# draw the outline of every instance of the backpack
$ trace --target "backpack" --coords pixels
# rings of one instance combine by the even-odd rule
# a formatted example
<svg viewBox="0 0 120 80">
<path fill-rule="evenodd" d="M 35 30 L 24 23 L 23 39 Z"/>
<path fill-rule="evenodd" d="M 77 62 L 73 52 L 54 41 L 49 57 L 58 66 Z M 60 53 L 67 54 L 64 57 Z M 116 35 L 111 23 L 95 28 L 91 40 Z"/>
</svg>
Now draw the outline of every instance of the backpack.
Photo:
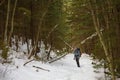
<svg viewBox="0 0 120 80">
<path fill-rule="evenodd" d="M 80 50 L 78 49 L 77 48 L 74 52 L 74 54 L 76 57 L 80 57 Z"/>
</svg>

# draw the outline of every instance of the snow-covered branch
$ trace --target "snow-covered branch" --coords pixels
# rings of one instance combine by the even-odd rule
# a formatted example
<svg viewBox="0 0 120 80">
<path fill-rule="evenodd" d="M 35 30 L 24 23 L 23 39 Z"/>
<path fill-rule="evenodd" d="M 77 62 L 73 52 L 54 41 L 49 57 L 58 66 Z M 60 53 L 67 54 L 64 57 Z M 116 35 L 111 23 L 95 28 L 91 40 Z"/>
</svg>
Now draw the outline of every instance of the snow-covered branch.
<svg viewBox="0 0 120 80">
<path fill-rule="evenodd" d="M 94 33 L 82 41 L 81 40 L 81 44 L 84 44 L 87 40 L 91 39 L 96 36 L 97 36 L 97 32 Z M 101 29 L 100 32 L 101 32 L 105 29 Z"/>
</svg>

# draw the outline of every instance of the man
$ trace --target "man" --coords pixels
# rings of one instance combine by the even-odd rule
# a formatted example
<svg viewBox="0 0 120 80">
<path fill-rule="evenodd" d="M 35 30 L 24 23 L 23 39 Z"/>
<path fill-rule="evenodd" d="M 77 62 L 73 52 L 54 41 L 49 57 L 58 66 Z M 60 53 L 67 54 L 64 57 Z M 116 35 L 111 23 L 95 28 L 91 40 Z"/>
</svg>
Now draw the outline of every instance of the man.
<svg viewBox="0 0 120 80">
<path fill-rule="evenodd" d="M 76 48 L 74 52 L 74 60 L 76 60 L 77 66 L 80 67 L 79 60 L 81 56 L 80 48 Z"/>
</svg>

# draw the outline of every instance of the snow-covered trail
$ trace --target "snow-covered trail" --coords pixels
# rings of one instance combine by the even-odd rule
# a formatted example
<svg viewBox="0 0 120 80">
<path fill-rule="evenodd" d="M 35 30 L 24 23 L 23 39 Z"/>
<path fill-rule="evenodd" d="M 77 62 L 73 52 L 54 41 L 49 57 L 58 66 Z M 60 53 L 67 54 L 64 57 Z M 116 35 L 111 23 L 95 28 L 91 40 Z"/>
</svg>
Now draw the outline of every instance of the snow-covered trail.
<svg viewBox="0 0 120 80">
<path fill-rule="evenodd" d="M 69 54 L 67 55 L 63 58 L 62 59 L 50 64 L 44 64 L 40 62 L 36 61 L 34 61 L 30 63 L 29 63 L 25 66 L 22 65 L 25 63 L 25 60 L 20 59 L 16 59 L 15 61 L 15 65 L 8 65 L 10 66 L 6 65 L 4 66 L 2 65 L 0 64 L 1 69 L 4 70 L 3 72 L 5 71 L 5 66 L 9 66 L 7 68 L 7 70 L 4 77 L 3 78 L 3 74 L 5 73 L 1 73 L 0 78 L 0 80 L 98 80 L 99 77 L 101 77 L 101 75 L 97 73 L 94 72 L 94 68 L 91 66 L 94 66 L 90 63 L 92 63 L 92 61 L 91 57 L 88 56 L 90 55 L 84 54 L 83 53 L 80 59 L 80 63 L 81 67 L 79 69 L 77 66 L 75 60 L 73 60 L 73 54 Z M 43 68 L 48 69 L 51 71 L 46 71 L 39 69 L 33 67 L 33 65 L 35 66 L 41 67 Z M 17 69 L 16 66 L 19 66 Z"/>
</svg>

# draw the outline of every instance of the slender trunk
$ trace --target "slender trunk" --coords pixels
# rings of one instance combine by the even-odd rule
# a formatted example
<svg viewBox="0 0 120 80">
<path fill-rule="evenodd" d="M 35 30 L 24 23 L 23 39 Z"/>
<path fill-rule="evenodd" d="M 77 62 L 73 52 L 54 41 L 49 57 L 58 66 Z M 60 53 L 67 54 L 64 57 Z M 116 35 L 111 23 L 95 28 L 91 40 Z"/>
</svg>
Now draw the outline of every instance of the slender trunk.
<svg viewBox="0 0 120 80">
<path fill-rule="evenodd" d="M 8 26 L 9 17 L 10 11 L 10 4 L 11 0 L 8 0 L 7 13 L 6 22 L 5 27 L 4 38 L 4 42 L 7 43 L 7 38 Z"/>
<path fill-rule="evenodd" d="M 58 26 L 59 25 L 55 25 L 52 29 L 48 34 L 46 37 L 47 40 L 51 34 Z"/>
<path fill-rule="evenodd" d="M 15 39 L 16 51 L 18 51 L 19 45 L 18 44 L 19 40 L 18 36 L 15 36 Z"/>
<path fill-rule="evenodd" d="M 104 62 L 104 74 L 106 71 L 106 62 Z M 107 77 L 105 73 L 104 76 L 105 80 L 107 80 Z"/>
<path fill-rule="evenodd" d="M 14 26 L 14 17 L 16 8 L 17 2 L 17 0 L 15 0 L 13 11 L 12 16 L 11 24 L 11 28 L 10 33 L 8 39 L 8 45 L 10 42 L 11 36 L 13 32 Z"/>
<path fill-rule="evenodd" d="M 51 45 L 50 49 L 47 54 L 47 60 L 51 59 L 50 58 L 50 53 L 52 49 L 52 42 L 51 40 Z"/>
<path fill-rule="evenodd" d="M 47 60 L 51 59 L 50 58 L 50 53 L 52 49 L 50 47 L 50 49 L 47 55 Z"/>
<path fill-rule="evenodd" d="M 52 63 L 59 60 L 67 55 L 67 53 L 64 54 L 58 57 L 53 59 L 50 61 L 48 61 L 48 63 Z"/>
<path fill-rule="evenodd" d="M 29 41 L 28 37 L 27 39 L 26 37 L 27 49 L 28 53 L 27 54 L 31 53 L 30 52 L 30 48 L 29 45 L 30 47 Z"/>
</svg>

